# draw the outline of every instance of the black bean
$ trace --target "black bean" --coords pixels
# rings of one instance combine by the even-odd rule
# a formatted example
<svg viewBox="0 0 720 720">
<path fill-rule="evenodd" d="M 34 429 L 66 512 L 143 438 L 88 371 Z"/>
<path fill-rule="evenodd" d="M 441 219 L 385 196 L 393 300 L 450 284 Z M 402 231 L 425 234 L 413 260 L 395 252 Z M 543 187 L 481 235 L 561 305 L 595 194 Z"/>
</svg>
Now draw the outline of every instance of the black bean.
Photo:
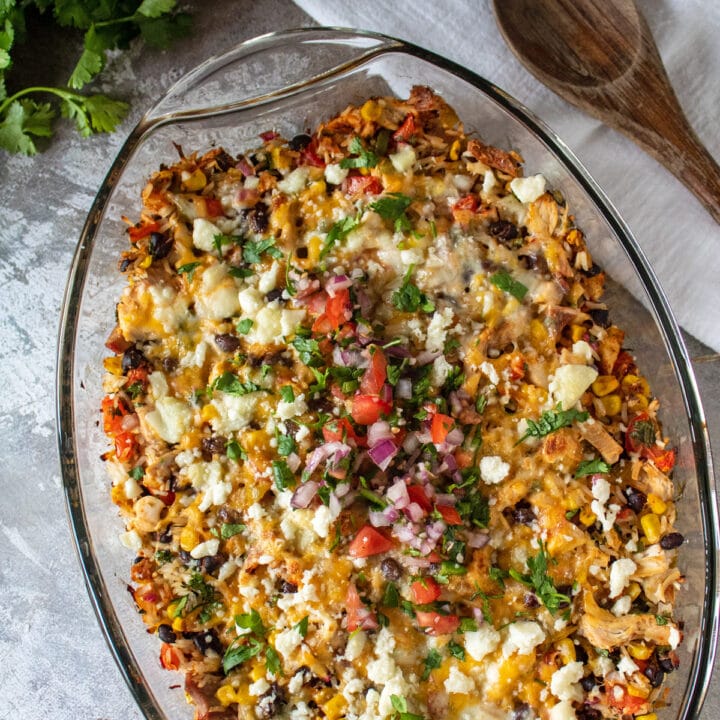
<svg viewBox="0 0 720 720">
<path fill-rule="evenodd" d="M 535 268 L 538 264 L 538 258 L 534 255 L 521 255 L 520 259 L 523 265 L 526 269 L 531 270 Z"/>
<path fill-rule="evenodd" d="M 530 608 L 537 608 L 540 604 L 538 599 L 534 593 L 529 592 L 525 594 L 523 600 L 525 607 Z"/>
<path fill-rule="evenodd" d="M 530 525 L 535 519 L 535 514 L 530 503 L 526 500 L 520 500 L 514 507 L 511 512 L 511 516 L 515 523 Z"/>
<path fill-rule="evenodd" d="M 247 218 L 251 228 L 255 233 L 262 233 L 267 229 L 269 220 L 268 217 L 268 209 L 264 204 L 260 203 L 254 207 L 251 211 L 248 212 Z"/>
<path fill-rule="evenodd" d="M 221 436 L 202 437 L 201 446 L 203 453 L 207 453 L 210 455 L 223 455 L 226 451 L 227 442 L 225 438 Z"/>
<path fill-rule="evenodd" d="M 602 715 L 600 711 L 585 704 L 576 710 L 576 716 L 577 720 L 602 720 Z"/>
<path fill-rule="evenodd" d="M 599 326 L 604 328 L 608 328 L 611 324 L 609 318 L 609 311 L 606 309 L 593 309 L 588 312 L 592 318 L 594 323 Z"/>
<path fill-rule="evenodd" d="M 298 151 L 305 149 L 312 139 L 309 135 L 305 134 L 298 134 L 291 139 L 288 143 L 288 145 L 291 150 Z"/>
<path fill-rule="evenodd" d="M 197 562 L 190 554 L 190 553 L 184 550 L 180 549 L 178 553 L 179 557 L 183 564 L 189 567 L 197 567 Z"/>
<path fill-rule="evenodd" d="M 585 271 L 585 275 L 588 277 L 593 277 L 598 275 L 603 272 L 601 267 L 594 262 L 592 266 L 588 271 Z"/>
<path fill-rule="evenodd" d="M 297 258 L 300 259 L 306 259 L 308 256 L 308 252 L 309 254 L 308 248 L 305 246 L 301 246 L 296 248 L 295 253 Z"/>
<path fill-rule="evenodd" d="M 216 156 L 215 161 L 220 170 L 225 171 L 229 170 L 229 168 L 235 166 L 235 160 L 230 154 L 223 150 Z"/>
<path fill-rule="evenodd" d="M 663 549 L 668 550 L 674 549 L 680 546 L 684 541 L 684 536 L 680 533 L 675 532 L 665 535 L 660 541 L 660 545 Z"/>
<path fill-rule="evenodd" d="M 208 650 L 212 650 L 219 655 L 223 655 L 223 648 L 215 630 L 211 629 L 212 630 L 202 631 L 193 635 L 193 642 L 200 653 L 206 654 Z"/>
<path fill-rule="evenodd" d="M 574 646 L 576 656 L 576 660 L 584 664 L 588 661 L 588 655 L 585 649 L 582 645 L 576 644 Z"/>
<path fill-rule="evenodd" d="M 581 679 L 580 683 L 582 687 L 585 692 L 590 692 L 597 684 L 597 680 L 593 674 L 589 675 Z"/>
<path fill-rule="evenodd" d="M 199 563 L 199 569 L 205 573 L 211 575 L 221 567 L 228 558 L 223 554 L 219 553 L 212 556 L 204 556 Z"/>
<path fill-rule="evenodd" d="M 647 496 L 642 492 L 628 486 L 624 491 L 627 498 L 628 505 L 634 512 L 639 513 L 643 510 L 647 501 Z"/>
<path fill-rule="evenodd" d="M 295 438 L 300 428 L 299 424 L 292 420 L 285 420 L 285 426 L 286 434 L 293 438 Z"/>
<path fill-rule="evenodd" d="M 257 716 L 263 720 L 269 720 L 277 715 L 286 703 L 285 691 L 278 683 L 274 682 L 266 693 L 259 699 L 256 710 Z"/>
<path fill-rule="evenodd" d="M 150 234 L 149 251 L 154 260 L 159 260 L 165 258 L 170 252 L 173 246 L 173 239 L 168 236 L 155 232 Z"/>
<path fill-rule="evenodd" d="M 664 677 L 664 671 L 658 666 L 660 665 L 653 662 L 650 662 L 642 672 L 654 688 L 659 687 L 663 683 Z"/>
<path fill-rule="evenodd" d="M 167 624 L 161 624 L 158 629 L 158 636 L 162 642 L 171 644 L 176 642 L 177 637 L 171 626 Z"/>
<path fill-rule="evenodd" d="M 219 334 L 214 336 L 215 343 L 223 352 L 234 353 L 240 346 L 240 340 L 232 334 L 227 333 L 225 334 Z"/>
<path fill-rule="evenodd" d="M 217 513 L 218 520 L 222 523 L 235 524 L 239 523 L 242 519 L 240 513 L 236 510 L 224 504 Z"/>
<path fill-rule="evenodd" d="M 658 658 L 658 664 L 664 673 L 670 674 L 676 670 L 676 666 L 672 658 L 669 656 Z"/>
<path fill-rule="evenodd" d="M 298 592 L 298 585 L 283 579 L 279 584 L 279 592 L 285 594 L 293 594 Z"/>
<path fill-rule="evenodd" d="M 121 273 L 125 273 L 128 269 L 129 267 L 132 263 L 132 259 L 126 257 L 121 260 L 119 264 L 119 270 Z"/>
<path fill-rule="evenodd" d="M 515 707 L 513 711 L 511 716 L 512 720 L 530 720 L 534 715 L 531 711 L 530 706 L 526 703 L 521 703 Z"/>
<path fill-rule="evenodd" d="M 124 352 L 121 365 L 122 365 L 122 370 L 125 374 L 130 370 L 137 368 L 141 365 L 146 362 L 145 356 L 141 350 L 135 346 L 132 346 Z"/>
<path fill-rule="evenodd" d="M 517 237 L 519 233 L 517 226 L 510 222 L 505 220 L 498 220 L 490 224 L 489 229 L 490 234 L 502 241 L 507 242 Z"/>
<path fill-rule="evenodd" d="M 170 357 L 164 357 L 161 362 L 164 372 L 171 373 L 178 368 L 178 363 L 177 359 Z"/>
<path fill-rule="evenodd" d="M 391 558 L 385 558 L 381 563 L 380 569 L 383 576 L 386 580 L 393 581 L 399 580 L 402 575 L 402 569 L 397 561 Z"/>
<path fill-rule="evenodd" d="M 171 542 L 172 538 L 172 526 L 168 526 L 162 533 L 158 535 L 158 541 L 162 543 L 167 543 Z"/>
<path fill-rule="evenodd" d="M 281 288 L 277 288 L 270 291 L 266 294 L 266 298 L 267 302 L 271 302 L 278 299 L 282 297 L 283 290 Z"/>
</svg>

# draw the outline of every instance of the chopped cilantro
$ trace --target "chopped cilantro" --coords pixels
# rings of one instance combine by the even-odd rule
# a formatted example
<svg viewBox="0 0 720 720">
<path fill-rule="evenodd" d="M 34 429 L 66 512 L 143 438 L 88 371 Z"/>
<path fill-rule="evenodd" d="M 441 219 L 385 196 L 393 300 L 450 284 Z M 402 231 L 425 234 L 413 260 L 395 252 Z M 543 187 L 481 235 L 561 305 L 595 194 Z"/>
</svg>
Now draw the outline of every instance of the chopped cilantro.
<svg viewBox="0 0 720 720">
<path fill-rule="evenodd" d="M 214 381 L 211 387 L 213 391 L 217 390 L 234 395 L 241 396 L 262 390 L 260 386 L 253 382 L 241 382 L 239 378 L 230 371 L 226 371 Z"/>
<path fill-rule="evenodd" d="M 473 525 L 480 528 L 487 528 L 490 517 L 490 512 L 487 499 L 475 488 L 471 488 L 462 499 L 457 502 L 456 508 L 465 522 L 469 522 Z"/>
<path fill-rule="evenodd" d="M 255 273 L 252 269 L 234 266 L 230 265 L 232 266 L 228 266 L 227 271 L 230 276 L 243 279 L 253 276 Z"/>
<path fill-rule="evenodd" d="M 405 312 L 414 312 L 420 309 L 427 313 L 433 312 L 436 308 L 430 299 L 413 283 L 410 280 L 415 265 L 410 265 L 403 280 L 401 287 L 392 294 L 392 304 L 398 309 Z"/>
<path fill-rule="evenodd" d="M 277 439 L 277 444 L 278 454 L 283 457 L 286 457 L 295 452 L 297 446 L 293 437 L 289 435 L 279 435 Z"/>
<path fill-rule="evenodd" d="M 265 652 L 266 666 L 268 672 L 276 676 L 282 674 L 281 664 L 279 656 L 276 650 L 272 647 L 268 645 Z"/>
<path fill-rule="evenodd" d="M 302 618 L 299 622 L 295 624 L 294 629 L 304 638 L 306 637 L 308 630 L 309 617 L 307 615 Z"/>
<path fill-rule="evenodd" d="M 454 657 L 460 660 L 461 662 L 465 660 L 465 651 L 464 647 L 452 639 L 447 646 L 448 652 Z"/>
<path fill-rule="evenodd" d="M 223 669 L 226 675 L 233 668 L 258 655 L 263 648 L 263 644 L 254 638 L 249 638 L 247 642 L 238 645 L 239 637 L 235 642 L 228 647 L 223 658 Z"/>
<path fill-rule="evenodd" d="M 285 461 L 273 461 L 272 466 L 272 472 L 276 487 L 280 490 L 284 490 L 294 486 L 297 480 Z"/>
<path fill-rule="evenodd" d="M 285 385 L 280 388 L 280 396 L 284 402 L 291 403 L 295 400 L 295 396 L 293 388 L 291 385 Z"/>
<path fill-rule="evenodd" d="M 282 252 L 275 246 L 276 242 L 276 238 L 268 238 L 263 240 L 253 241 L 247 241 L 243 247 L 243 260 L 250 265 L 262 262 L 262 254 L 266 253 L 275 259 L 279 259 L 283 257 Z"/>
<path fill-rule="evenodd" d="M 478 625 L 476 621 L 472 618 L 468 617 L 464 617 L 460 619 L 459 631 L 462 633 L 469 632 L 473 632 L 478 630 Z"/>
<path fill-rule="evenodd" d="M 134 400 L 144 391 L 144 387 L 142 381 L 136 381 L 131 384 L 124 389 L 132 397 L 130 398 Z"/>
<path fill-rule="evenodd" d="M 345 169 L 360 168 L 371 168 L 376 166 L 378 162 L 378 156 L 373 152 L 366 149 L 358 136 L 354 136 L 350 142 L 348 148 L 350 152 L 358 157 L 349 157 L 343 158 L 340 162 L 340 167 Z"/>
<path fill-rule="evenodd" d="M 359 225 L 360 221 L 360 214 L 354 217 L 347 217 L 333 224 L 327 235 L 320 253 L 320 259 L 322 259 L 332 250 L 336 243 L 341 242 L 346 238 L 349 233 Z"/>
<path fill-rule="evenodd" d="M 308 365 L 315 363 L 322 359 L 319 353 L 319 344 L 317 340 L 307 337 L 297 336 L 292 342 L 292 344 L 298 352 L 301 363 Z"/>
<path fill-rule="evenodd" d="M 491 283 L 500 289 L 510 294 L 518 300 L 522 301 L 528 291 L 527 287 L 521 283 L 513 279 L 509 273 L 505 271 L 499 271 L 491 276 L 489 279 Z"/>
<path fill-rule="evenodd" d="M 491 566 L 488 571 L 489 577 L 495 582 L 502 588 L 505 589 L 505 584 L 504 580 L 509 576 L 508 572 L 496 566 Z"/>
<path fill-rule="evenodd" d="M 145 473 L 144 467 L 137 466 L 130 471 L 129 471 L 128 475 L 136 481 L 140 481 L 144 477 Z"/>
<path fill-rule="evenodd" d="M 382 218 L 390 221 L 394 223 L 395 232 L 407 231 L 411 229 L 411 225 L 406 213 L 407 208 L 409 207 L 413 200 L 409 197 L 400 193 L 390 193 L 371 204 L 370 208 L 379 214 Z"/>
<path fill-rule="evenodd" d="M 173 555 L 171 551 L 166 549 L 158 550 L 155 554 L 155 559 L 158 564 L 162 565 L 172 561 L 173 559 Z"/>
<path fill-rule="evenodd" d="M 221 538 L 225 540 L 229 539 L 239 534 L 244 530 L 246 526 L 240 523 L 223 523 L 221 526 Z"/>
<path fill-rule="evenodd" d="M 382 604 L 387 607 L 394 608 L 398 608 L 400 601 L 400 595 L 397 586 L 392 582 L 388 582 L 385 589 Z"/>
<path fill-rule="evenodd" d="M 540 541 L 538 555 L 526 559 L 530 574 L 522 574 L 511 568 L 509 574 L 512 578 L 531 588 L 549 611 L 554 615 L 559 609 L 560 605 L 571 603 L 571 598 L 557 591 L 554 586 L 552 579 L 547 573 L 548 561 L 549 556 L 546 552 L 544 544 Z"/>
<path fill-rule="evenodd" d="M 251 609 L 250 613 L 239 614 L 234 616 L 235 625 L 239 628 L 248 630 L 252 633 L 260 637 L 264 637 L 267 631 L 257 610 Z"/>
<path fill-rule="evenodd" d="M 424 669 L 421 678 L 424 681 L 428 679 L 432 671 L 442 666 L 442 657 L 439 651 L 433 648 L 424 659 Z"/>
<path fill-rule="evenodd" d="M 597 458 L 593 460 L 581 462 L 576 469 L 575 476 L 577 478 L 583 477 L 594 474 L 604 474 L 610 472 L 610 465 L 601 459 Z"/>
<path fill-rule="evenodd" d="M 668 624 L 668 618 L 664 616 L 659 615 L 655 615 L 656 623 L 659 626 L 664 626 Z"/>
<path fill-rule="evenodd" d="M 562 428 L 569 427 L 574 421 L 583 422 L 588 419 L 588 413 L 577 411 L 574 407 L 567 410 L 562 410 L 559 402 L 554 411 L 544 411 L 538 421 L 527 420 L 527 429 L 523 436 L 517 441 L 516 446 L 529 437 L 541 438 L 548 435 Z"/>
<path fill-rule="evenodd" d="M 226 453 L 228 458 L 232 460 L 237 461 L 241 460 L 246 461 L 248 457 L 246 452 L 236 440 L 232 440 L 227 442 L 226 449 Z"/>
<path fill-rule="evenodd" d="M 223 256 L 223 246 L 229 244 L 234 243 L 242 239 L 238 236 L 222 234 L 217 234 L 213 236 L 213 244 L 218 254 L 218 256 L 221 260 Z"/>
<path fill-rule="evenodd" d="M 182 265 L 176 269 L 179 274 L 187 274 L 188 281 L 192 283 L 194 275 L 196 269 L 203 264 L 200 262 L 191 262 Z"/>
<path fill-rule="evenodd" d="M 237 324 L 236 329 L 239 334 L 244 335 L 248 334 L 250 330 L 253 326 L 254 322 L 251 318 L 244 318 Z"/>
</svg>

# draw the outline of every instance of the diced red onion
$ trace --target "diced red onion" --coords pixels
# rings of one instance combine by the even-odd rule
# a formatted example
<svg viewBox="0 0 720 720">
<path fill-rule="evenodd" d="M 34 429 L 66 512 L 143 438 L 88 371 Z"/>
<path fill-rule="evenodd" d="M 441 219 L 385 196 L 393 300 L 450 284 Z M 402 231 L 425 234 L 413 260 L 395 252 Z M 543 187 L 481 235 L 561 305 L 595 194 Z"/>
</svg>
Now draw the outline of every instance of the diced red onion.
<svg viewBox="0 0 720 720">
<path fill-rule="evenodd" d="M 348 455 L 351 449 L 348 445 L 336 441 L 321 445 L 315 449 L 306 463 L 305 472 L 309 474 L 313 472 L 318 467 L 320 463 L 334 455 L 335 464 Z"/>
<path fill-rule="evenodd" d="M 297 508 L 307 508 L 317 493 L 319 487 L 319 483 L 314 481 L 308 481 L 297 488 L 293 494 L 291 500 L 292 507 Z"/>
<path fill-rule="evenodd" d="M 254 169 L 250 163 L 248 162 L 246 158 L 242 157 L 237 163 L 236 166 L 245 177 L 254 175 Z"/>
<path fill-rule="evenodd" d="M 387 527 L 392 525 L 392 521 L 388 519 L 383 511 L 370 511 L 368 514 L 369 520 L 371 525 L 375 527 Z"/>
<path fill-rule="evenodd" d="M 334 492 L 337 497 L 341 498 L 347 495 L 351 488 L 350 483 L 344 482 L 346 483 L 341 483 L 337 485 Z"/>
<path fill-rule="evenodd" d="M 454 472 L 457 468 L 457 462 L 453 454 L 448 453 L 444 456 L 443 461 L 444 470 L 446 470 L 450 472 Z"/>
<path fill-rule="evenodd" d="M 352 280 L 344 274 L 340 276 L 336 276 L 332 278 L 327 282 L 325 287 L 327 292 L 330 297 L 334 297 L 337 292 L 343 289 L 349 288 L 352 284 Z"/>
<path fill-rule="evenodd" d="M 402 445 L 403 449 L 407 454 L 411 454 L 418 448 L 420 444 L 415 433 L 411 432 L 406 435 Z"/>
<path fill-rule="evenodd" d="M 433 352 L 425 350 L 418 353 L 416 359 L 418 365 L 423 366 L 429 364 L 442 355 L 442 351 L 437 351 Z"/>
<path fill-rule="evenodd" d="M 428 539 L 435 541 L 439 539 L 445 531 L 446 527 L 445 523 L 442 521 L 436 521 L 429 524 L 426 529 Z"/>
<path fill-rule="evenodd" d="M 394 357 L 403 359 L 411 357 L 411 353 L 409 349 L 404 345 L 394 345 L 385 349 L 384 352 L 388 355 Z"/>
<path fill-rule="evenodd" d="M 482 609 L 477 607 L 472 607 L 472 611 L 474 618 L 477 622 L 481 624 L 484 623 L 484 617 L 482 611 Z"/>
<path fill-rule="evenodd" d="M 129 431 L 133 430 L 139 426 L 139 419 L 137 413 L 129 413 L 124 416 L 121 421 L 121 427 L 123 431 Z"/>
<path fill-rule="evenodd" d="M 410 520 L 414 522 L 419 522 L 423 517 L 425 513 L 422 508 L 419 504 L 414 502 L 410 502 L 404 509 L 404 511 Z"/>
<path fill-rule="evenodd" d="M 289 469 L 294 473 L 299 469 L 301 462 L 300 457 L 294 452 L 287 457 L 286 461 Z"/>
<path fill-rule="evenodd" d="M 395 526 L 393 532 L 399 541 L 405 543 L 411 543 L 412 541 L 417 539 L 417 533 L 415 528 L 409 523 L 397 525 Z"/>
<path fill-rule="evenodd" d="M 467 543 L 469 547 L 474 548 L 481 548 L 485 546 L 489 541 L 489 534 L 485 532 L 473 532 L 467 534 Z"/>
<path fill-rule="evenodd" d="M 463 409 L 463 405 L 456 391 L 454 391 L 449 394 L 449 398 L 450 408 L 453 415 L 457 416 L 461 413 Z"/>
<path fill-rule="evenodd" d="M 400 512 L 394 507 L 390 505 L 382 511 L 384 516 L 388 520 L 392 523 L 396 522 L 400 516 Z"/>
<path fill-rule="evenodd" d="M 401 510 L 407 507 L 410 501 L 406 483 L 401 479 L 397 479 L 387 490 L 385 494 L 387 498 L 394 506 L 396 508 Z"/>
<path fill-rule="evenodd" d="M 377 421 L 368 427 L 367 437 L 368 445 L 372 447 L 376 446 L 380 441 L 389 439 L 390 441 L 394 437 L 389 424 L 385 421 Z"/>
<path fill-rule="evenodd" d="M 412 399 L 412 383 L 410 379 L 406 378 L 402 378 L 398 380 L 396 387 L 396 391 L 398 398 L 407 399 Z"/>
<path fill-rule="evenodd" d="M 410 570 L 415 574 L 414 570 L 417 571 L 429 567 L 431 563 L 427 558 L 407 556 L 403 558 L 403 564 Z"/>
<path fill-rule="evenodd" d="M 455 506 L 457 502 L 458 498 L 454 494 L 446 493 L 444 494 L 437 494 L 435 499 L 438 504 L 448 506 Z"/>
<path fill-rule="evenodd" d="M 372 309 L 372 304 L 370 299 L 368 295 L 365 290 L 361 287 L 357 287 L 355 293 L 356 299 L 363 317 L 368 317 Z"/>
<path fill-rule="evenodd" d="M 456 427 L 449 432 L 445 439 L 445 443 L 452 446 L 457 447 L 463 442 L 464 438 L 464 434 L 460 428 Z"/>
<path fill-rule="evenodd" d="M 330 516 L 333 520 L 338 517 L 342 509 L 340 502 L 334 491 L 329 495 L 328 506 L 330 512 Z"/>
<path fill-rule="evenodd" d="M 259 136 L 264 142 L 268 142 L 279 137 L 278 133 L 274 131 L 263 131 Z"/>
<path fill-rule="evenodd" d="M 376 445 L 368 450 L 368 455 L 379 468 L 383 471 L 387 469 L 398 450 L 394 443 L 390 440 L 382 440 Z"/>
<path fill-rule="evenodd" d="M 393 399 L 393 394 L 392 387 L 387 383 L 385 383 L 382 388 L 380 393 L 380 397 L 384 402 L 388 403 L 392 403 Z"/>
</svg>

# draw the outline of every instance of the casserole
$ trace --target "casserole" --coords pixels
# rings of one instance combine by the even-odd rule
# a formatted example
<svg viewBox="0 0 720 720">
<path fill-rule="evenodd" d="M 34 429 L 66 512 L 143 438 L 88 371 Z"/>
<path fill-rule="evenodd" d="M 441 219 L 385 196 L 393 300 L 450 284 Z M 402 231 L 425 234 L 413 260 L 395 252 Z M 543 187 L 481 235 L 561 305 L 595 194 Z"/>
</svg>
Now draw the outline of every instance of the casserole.
<svg viewBox="0 0 720 720">
<path fill-rule="evenodd" d="M 125 560 L 116 538 L 118 529 L 105 522 L 108 505 L 102 467 L 97 459 L 105 448 L 102 437 L 94 427 L 100 394 L 99 361 L 113 302 L 120 292 L 114 266 L 122 236 L 118 217 L 132 214 L 136 192 L 161 158 L 168 157 L 171 141 L 194 148 L 220 143 L 240 149 L 253 145 L 252 137 L 271 126 L 290 137 L 351 103 L 373 95 L 405 95 L 418 77 L 442 94 L 471 128 L 482 132 L 483 139 L 499 146 L 521 148 L 528 168 L 541 172 L 557 187 L 561 187 L 588 237 L 595 257 L 636 292 L 644 293 L 655 314 L 651 316 L 618 285 L 609 299 L 619 325 L 625 328 L 641 367 L 657 368 L 654 391 L 662 398 L 664 430 L 680 444 L 676 480 L 685 486 L 678 527 L 688 539 L 683 570 L 688 580 L 683 608 L 686 639 L 680 672 L 672 676 L 673 695 L 683 693 L 666 717 L 691 717 L 701 702 L 711 663 L 715 594 L 715 506 L 709 482 L 707 444 L 686 356 L 664 301 L 637 248 L 593 184 L 574 163 L 563 146 L 498 90 L 461 70 L 409 46 L 375 36 L 328 31 L 310 31 L 258 39 L 196 69 L 153 109 L 128 140 L 93 208 L 73 268 L 61 333 L 60 396 L 61 452 L 70 508 L 86 572 L 103 622 L 136 696 L 148 717 L 172 717 L 186 711 L 182 695 L 168 690 L 154 659 L 154 646 L 146 641 L 134 617 L 135 609 L 125 591 Z M 276 90 L 259 70 L 272 61 L 289 85 Z M 237 102 L 234 89 L 255 82 L 257 95 Z"/>
</svg>

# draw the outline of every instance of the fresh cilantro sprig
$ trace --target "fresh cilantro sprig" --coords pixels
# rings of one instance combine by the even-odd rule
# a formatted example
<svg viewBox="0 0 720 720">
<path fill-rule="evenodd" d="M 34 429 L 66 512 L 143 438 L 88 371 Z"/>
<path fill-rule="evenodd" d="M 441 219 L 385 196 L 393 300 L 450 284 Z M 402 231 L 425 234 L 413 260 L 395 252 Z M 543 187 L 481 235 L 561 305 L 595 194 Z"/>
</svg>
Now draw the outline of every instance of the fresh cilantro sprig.
<svg viewBox="0 0 720 720">
<path fill-rule="evenodd" d="M 527 287 L 518 281 L 514 280 L 508 272 L 504 271 L 499 271 L 491 276 L 489 279 L 491 283 L 500 289 L 510 294 L 518 300 L 522 301 L 528 291 Z"/>
<path fill-rule="evenodd" d="M 408 231 L 412 228 L 406 213 L 407 209 L 413 201 L 412 198 L 400 193 L 390 193 L 371 204 L 370 208 L 376 212 L 384 219 L 393 222 L 396 232 Z"/>
<path fill-rule="evenodd" d="M 335 222 L 327 234 L 320 253 L 320 259 L 322 259 L 334 248 L 336 244 L 345 240 L 349 233 L 359 225 L 360 221 L 360 213 L 354 217 L 347 217 Z"/>
<path fill-rule="evenodd" d="M 549 556 L 542 541 L 539 541 L 539 554 L 526 560 L 530 573 L 522 574 L 511 568 L 508 573 L 512 578 L 532 589 L 540 600 L 551 613 L 555 614 L 563 604 L 571 604 L 571 597 L 558 592 L 554 586 L 552 579 L 547 573 Z"/>
<path fill-rule="evenodd" d="M 408 705 L 407 701 L 404 697 L 392 694 L 391 697 L 391 702 L 393 707 L 396 712 L 391 716 L 393 720 L 424 720 L 422 716 L 408 712 Z"/>
<path fill-rule="evenodd" d="M 263 390 L 257 383 L 251 382 L 242 382 L 234 373 L 227 371 L 213 381 L 211 389 L 227 393 L 233 395 L 241 396 Z"/>
<path fill-rule="evenodd" d="M 251 264 L 260 263 L 262 260 L 262 256 L 265 252 L 275 259 L 279 259 L 283 258 L 283 254 L 276 246 L 276 238 L 268 238 L 257 241 L 247 241 L 243 248 L 243 259 L 246 263 Z"/>
<path fill-rule="evenodd" d="M 410 280 L 414 269 L 414 265 L 410 265 L 404 277 L 403 282 L 400 288 L 394 292 L 391 299 L 394 306 L 398 309 L 405 312 L 414 312 L 420 309 L 427 313 L 433 312 L 435 307 L 431 300 Z"/>
<path fill-rule="evenodd" d="M 348 148 L 351 153 L 357 156 L 344 158 L 340 161 L 340 167 L 344 169 L 363 168 L 371 168 L 376 166 L 378 162 L 378 156 L 373 152 L 366 149 L 359 137 L 355 136 L 350 142 Z"/>
<path fill-rule="evenodd" d="M 595 474 L 604 474 L 610 472 L 610 465 L 601 459 L 597 458 L 592 460 L 580 462 L 575 472 L 575 478 L 579 478 Z"/>
<path fill-rule="evenodd" d="M 560 429 L 571 426 L 575 421 L 584 422 L 588 417 L 588 413 L 583 411 L 579 411 L 574 408 L 567 410 L 562 410 L 559 403 L 554 410 L 544 412 L 538 421 L 527 420 L 527 429 L 521 438 L 517 441 L 516 446 L 530 437 L 540 438 L 548 435 Z"/>
</svg>

